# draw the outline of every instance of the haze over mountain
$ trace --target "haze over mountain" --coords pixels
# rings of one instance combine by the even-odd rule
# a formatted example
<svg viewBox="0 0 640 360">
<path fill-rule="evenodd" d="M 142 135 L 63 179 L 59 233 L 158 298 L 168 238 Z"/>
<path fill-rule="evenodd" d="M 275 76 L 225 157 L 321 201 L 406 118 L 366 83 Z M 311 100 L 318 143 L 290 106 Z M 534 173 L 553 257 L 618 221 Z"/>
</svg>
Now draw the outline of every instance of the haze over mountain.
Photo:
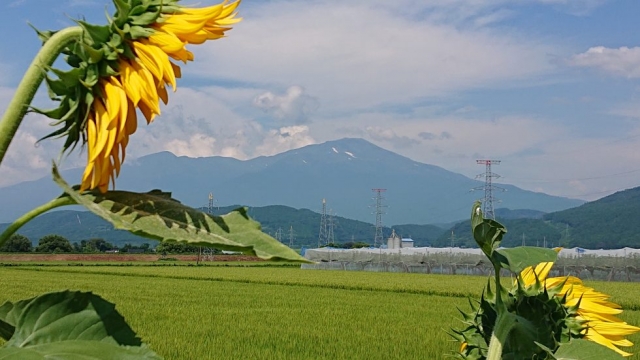
<svg viewBox="0 0 640 360">
<path fill-rule="evenodd" d="M 190 206 L 197 207 L 207 206 L 209 192 L 213 192 L 218 206 L 240 204 L 251 206 L 284 205 L 320 212 L 323 198 L 327 199 L 327 209 L 340 216 L 373 223 L 373 188 L 385 188 L 383 224 L 418 224 L 445 223 L 467 218 L 473 201 L 484 196 L 479 192 L 471 193 L 470 189 L 483 183 L 432 165 L 417 162 L 376 146 L 362 139 L 341 139 L 288 151 L 280 154 L 243 161 L 232 158 L 218 157 L 191 158 L 179 157 L 167 152 L 153 154 L 125 164 L 117 183 L 117 189 L 136 191 L 159 189 L 172 192 L 173 197 Z M 0 222 L 10 222 L 26 211 L 61 194 L 49 177 L 0 189 L 0 203 L 12 205 L 0 207 Z M 508 191 L 495 195 L 502 200 L 501 207 L 552 212 L 581 205 L 584 201 L 552 196 L 525 190 L 509 185 L 500 185 Z M 63 171 L 63 177 L 72 184 L 81 178 L 82 169 Z"/>
</svg>

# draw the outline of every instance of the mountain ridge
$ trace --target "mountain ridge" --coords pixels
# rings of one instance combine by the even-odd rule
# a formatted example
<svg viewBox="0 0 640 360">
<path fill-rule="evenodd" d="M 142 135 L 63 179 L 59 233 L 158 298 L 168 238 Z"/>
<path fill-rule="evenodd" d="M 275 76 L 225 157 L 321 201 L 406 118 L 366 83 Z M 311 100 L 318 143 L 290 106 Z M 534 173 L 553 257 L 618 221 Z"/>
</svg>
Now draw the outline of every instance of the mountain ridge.
<svg viewBox="0 0 640 360">
<path fill-rule="evenodd" d="M 117 182 L 118 189 L 143 192 L 155 189 L 172 192 L 175 198 L 192 207 L 207 206 L 208 194 L 212 191 L 219 205 L 243 204 L 249 206 L 265 206 L 277 204 L 320 211 L 322 199 L 327 199 L 327 206 L 340 216 L 362 221 L 370 221 L 373 217 L 370 206 L 373 202 L 373 188 L 387 188 L 385 203 L 388 207 L 383 219 L 385 223 L 447 223 L 467 217 L 469 204 L 476 200 L 478 194 L 469 193 L 469 189 L 484 183 L 434 165 L 419 162 L 374 145 L 363 139 L 348 138 L 315 144 L 273 155 L 244 160 L 218 156 L 197 158 L 180 157 L 168 152 L 151 154 L 126 163 Z M 0 188 L 0 202 L 12 204 L 12 207 L 0 207 L 0 222 L 8 222 L 39 204 L 59 195 L 61 190 L 46 176 L 38 180 Z M 583 201 L 552 196 L 520 189 L 508 184 L 502 186 L 510 190 L 500 195 L 504 204 L 512 208 L 524 208 L 546 212 L 561 210 L 580 205 Z M 80 179 L 82 168 L 63 171 L 63 177 L 72 183 Z"/>
</svg>

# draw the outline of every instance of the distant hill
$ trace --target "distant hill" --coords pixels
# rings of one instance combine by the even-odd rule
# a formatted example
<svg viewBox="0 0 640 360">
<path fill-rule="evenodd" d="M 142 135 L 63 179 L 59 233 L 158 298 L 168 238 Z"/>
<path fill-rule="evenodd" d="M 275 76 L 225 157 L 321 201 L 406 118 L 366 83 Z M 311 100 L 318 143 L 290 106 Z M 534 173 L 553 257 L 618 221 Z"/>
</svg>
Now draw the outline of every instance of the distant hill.
<svg viewBox="0 0 640 360">
<path fill-rule="evenodd" d="M 546 242 L 547 246 L 581 247 L 590 249 L 603 248 L 640 247 L 640 187 L 622 191 L 576 208 L 547 214 L 531 210 L 496 209 L 497 219 L 507 227 L 508 232 L 504 238 L 503 245 L 509 247 L 521 245 L 524 237 L 525 244 L 542 246 Z M 141 238 L 124 231 L 117 231 L 109 224 L 91 213 L 84 211 L 63 210 L 44 214 L 26 225 L 20 232 L 36 243 L 40 237 L 53 233 L 59 234 L 75 242 L 92 238 L 102 238 L 118 246 L 128 243 L 136 245 L 146 242 L 156 245 L 154 241 Z M 294 246 L 317 247 L 321 214 L 307 209 L 297 209 L 280 205 L 250 207 L 248 212 L 250 216 L 261 223 L 264 231 L 275 237 L 279 237 L 283 243 L 288 244 L 291 228 L 294 235 Z M 412 238 L 417 246 L 450 246 L 452 233 L 454 246 L 476 247 L 472 237 L 469 220 L 464 220 L 445 229 L 435 225 L 402 224 L 384 228 L 384 239 L 388 237 L 392 229 L 402 236 Z M 372 243 L 374 228 L 371 223 L 350 219 L 340 216 L 333 216 L 335 242 L 342 243 L 351 241 Z M 213 213 L 219 215 L 227 213 L 239 206 L 213 208 Z M 0 230 L 6 229 L 7 224 L 0 224 Z"/>
<path fill-rule="evenodd" d="M 86 211 L 63 210 L 46 213 L 38 217 L 20 229 L 18 233 L 27 236 L 35 245 L 41 237 L 50 234 L 57 234 L 65 237 L 73 243 L 94 238 L 101 238 L 120 247 L 128 243 L 138 245 L 147 242 L 155 246 L 158 242 L 134 235 L 126 231 L 115 230 L 112 225 L 93 214 Z M 289 244 L 290 230 L 293 230 L 294 240 L 294 247 L 306 246 L 311 247 L 317 247 L 321 214 L 305 209 L 296 209 L 279 205 L 262 207 L 251 207 L 248 212 L 249 216 L 261 223 L 263 231 L 277 238 L 279 230 L 282 243 Z M 374 229 L 372 224 L 360 221 L 333 216 L 335 242 L 342 243 L 351 241 L 373 243 Z M 444 230 L 432 225 L 401 225 L 393 227 L 396 232 L 406 237 L 411 236 L 416 242 L 416 246 L 424 246 L 434 241 Z M 217 215 L 225 214 L 239 206 L 214 208 L 212 212 Z M 385 240 L 391 232 L 390 228 L 384 227 Z M 9 224 L 0 224 L 0 231 L 4 230 Z"/>
<path fill-rule="evenodd" d="M 248 213 L 252 218 L 261 223 L 263 230 L 275 238 L 279 228 L 281 232 L 281 240 L 288 245 L 291 227 L 293 228 L 294 238 L 294 244 L 298 245 L 317 246 L 318 237 L 321 220 L 321 214 L 307 209 L 296 209 L 285 206 L 267 206 L 263 207 L 250 207 Z M 337 243 L 343 243 L 351 241 L 373 243 L 374 232 L 374 225 L 370 223 L 334 216 L 327 219 L 329 224 L 333 220 L 334 228 L 334 235 Z M 442 234 L 443 229 L 433 225 L 402 224 L 383 228 L 384 240 L 390 235 L 392 229 L 404 237 L 410 237 L 416 242 L 416 246 L 426 246 Z M 222 215 L 236 208 L 237 206 L 214 208 L 213 213 L 217 215 Z"/>
<path fill-rule="evenodd" d="M 167 152 L 154 154 L 126 162 L 117 181 L 118 189 L 144 192 L 155 189 L 172 192 L 175 198 L 194 208 L 207 205 L 209 192 L 213 192 L 217 204 L 228 206 L 235 204 L 260 207 L 279 204 L 298 209 L 309 209 L 320 213 L 323 198 L 327 199 L 327 207 L 342 217 L 372 223 L 376 218 L 371 214 L 372 188 L 386 188 L 384 204 L 388 206 L 383 217 L 383 224 L 420 224 L 447 223 L 467 218 L 470 206 L 481 194 L 468 192 L 483 183 L 440 167 L 415 161 L 374 145 L 362 139 L 342 139 L 321 144 L 311 145 L 272 156 L 260 157 L 244 161 L 222 157 L 209 157 L 197 158 L 179 157 Z M 10 222 L 25 212 L 59 195 L 61 190 L 47 177 L 40 180 L 22 183 L 0 189 L 0 203 L 12 206 L 0 206 L 0 222 Z M 499 194 L 502 202 L 512 208 L 525 208 L 547 212 L 562 210 L 580 205 L 583 201 L 559 197 L 523 190 L 513 186 L 500 184 L 509 191 Z M 62 173 L 71 184 L 80 181 L 82 169 L 73 169 Z"/>
<path fill-rule="evenodd" d="M 542 245 L 545 239 L 549 246 L 580 247 L 590 249 L 606 249 L 628 247 L 640 248 L 640 186 L 632 189 L 621 191 L 598 200 L 567 210 L 543 214 L 529 210 L 514 210 L 508 211 L 501 209 L 496 210 L 496 219 L 506 226 L 508 233 L 504 236 L 503 245 L 507 247 L 522 245 L 523 235 L 526 245 Z M 472 247 L 476 246 L 471 234 L 470 221 L 467 220 L 456 224 L 440 236 L 435 242 L 435 246 L 449 246 L 451 233 L 453 231 L 456 245 Z"/>
<path fill-rule="evenodd" d="M 128 243 L 134 245 L 138 245 L 146 242 L 152 244 L 156 243 L 155 241 L 137 236 L 127 231 L 119 230 L 115 230 L 111 224 L 88 211 L 61 210 L 46 213 L 34 219 L 19 230 L 18 233 L 23 235 L 30 239 L 34 245 L 37 245 L 39 239 L 48 234 L 57 234 L 69 239 L 71 243 L 94 238 L 101 238 L 106 240 L 111 243 L 120 247 Z M 7 228 L 8 224 L 0 224 L 0 232 Z"/>
<path fill-rule="evenodd" d="M 507 208 L 497 208 L 495 212 L 496 217 L 500 219 L 542 219 L 546 213 L 542 211 L 527 209 L 516 209 L 512 210 Z"/>
<path fill-rule="evenodd" d="M 592 249 L 605 248 L 640 247 L 640 187 L 625 190 L 572 209 L 546 214 L 543 219 L 555 225 L 561 232 L 565 232 L 563 242 L 570 247 L 577 246 Z"/>
<path fill-rule="evenodd" d="M 505 219 L 497 217 L 496 219 L 507 228 L 507 233 L 503 238 L 502 246 L 511 247 L 522 245 L 523 241 L 523 234 L 525 244 L 531 246 L 543 246 L 546 240 L 547 246 L 559 246 L 562 236 L 561 231 L 556 227 L 540 219 L 528 219 L 524 218 L 516 219 Z M 452 230 L 454 237 L 454 246 L 477 247 L 472 235 L 471 230 L 470 219 L 457 224 L 442 234 L 433 244 L 433 246 L 440 247 L 451 246 L 451 236 Z"/>
</svg>

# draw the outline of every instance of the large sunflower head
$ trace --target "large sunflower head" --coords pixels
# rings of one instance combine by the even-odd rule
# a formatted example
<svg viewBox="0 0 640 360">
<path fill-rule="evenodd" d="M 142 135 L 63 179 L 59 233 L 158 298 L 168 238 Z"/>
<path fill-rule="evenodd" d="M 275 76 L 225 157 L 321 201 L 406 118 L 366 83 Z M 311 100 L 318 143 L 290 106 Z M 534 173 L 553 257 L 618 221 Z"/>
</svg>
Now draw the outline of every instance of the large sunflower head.
<svg viewBox="0 0 640 360">
<path fill-rule="evenodd" d="M 546 358 L 546 351 L 537 345 L 536 342 L 553 351 L 557 350 L 560 344 L 569 342 L 572 338 L 583 338 L 605 346 L 624 356 L 632 355 L 618 348 L 634 345 L 625 336 L 638 332 L 640 328 L 628 324 L 615 316 L 622 312 L 619 305 L 609 301 L 609 296 L 584 285 L 581 280 L 575 277 L 561 277 L 547 278 L 554 263 L 544 262 L 535 267 L 530 267 L 523 270 L 509 292 L 503 296 L 507 311 L 526 320 L 537 331 L 526 333 L 526 329 L 517 327 L 510 333 L 504 346 L 503 358 L 519 358 L 523 353 L 542 359 Z M 497 318 L 496 297 L 489 284 L 480 301 L 476 304 L 471 303 L 471 312 L 462 312 L 465 326 L 464 330 L 453 330 L 452 336 L 462 343 L 457 357 L 465 359 L 486 359 L 489 344 Z M 532 341 L 524 341 L 525 337 Z"/>
<path fill-rule="evenodd" d="M 55 120 L 53 124 L 61 127 L 45 137 L 67 137 L 62 152 L 71 151 L 80 141 L 87 146 L 87 164 L 81 181 L 81 190 L 94 189 L 105 192 L 118 175 L 125 157 L 129 136 L 136 132 L 138 110 L 149 124 L 160 112 L 160 99 L 166 104 L 168 100 L 167 85 L 176 90 L 176 79 L 181 77 L 180 67 L 174 61 L 188 62 L 195 58 L 186 46 L 220 38 L 240 19 L 235 17 L 239 1 L 222 3 L 204 8 L 189 8 L 181 6 L 178 0 L 113 0 L 117 10 L 107 25 L 99 26 L 77 21 L 84 31 L 81 39 L 64 49 L 65 59 L 72 69 L 65 71 L 50 69 L 56 78 L 46 77 L 51 98 L 61 103 L 53 110 L 35 110 Z M 38 32 L 43 41 L 47 41 L 52 32 Z"/>
<path fill-rule="evenodd" d="M 554 263 L 540 263 L 535 268 L 529 267 L 521 272 L 520 277 L 525 286 L 531 287 L 538 283 L 542 283 L 545 288 L 558 288 L 556 296 L 564 299 L 563 307 L 575 309 L 575 317 L 582 325 L 578 336 L 607 347 L 624 356 L 631 356 L 632 354 L 622 350 L 618 347 L 628 347 L 634 344 L 624 337 L 640 331 L 638 327 L 628 324 L 617 317 L 623 311 L 618 304 L 609 301 L 610 296 L 599 292 L 592 288 L 584 285 L 580 279 L 572 276 L 547 278 Z"/>
</svg>

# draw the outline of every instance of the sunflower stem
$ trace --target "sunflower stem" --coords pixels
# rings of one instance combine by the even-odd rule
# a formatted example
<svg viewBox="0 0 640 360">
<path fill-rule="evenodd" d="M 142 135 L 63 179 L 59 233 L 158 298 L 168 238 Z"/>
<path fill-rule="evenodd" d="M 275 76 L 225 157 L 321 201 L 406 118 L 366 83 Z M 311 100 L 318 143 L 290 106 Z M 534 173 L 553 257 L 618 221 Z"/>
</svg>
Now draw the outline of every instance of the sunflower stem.
<svg viewBox="0 0 640 360">
<path fill-rule="evenodd" d="M 496 292 L 496 307 L 498 311 L 498 313 L 505 312 L 506 312 L 506 309 L 503 303 L 502 298 L 502 287 L 501 283 L 500 276 L 501 267 L 499 263 L 494 263 L 495 280 Z"/>
<path fill-rule="evenodd" d="M 20 217 L 5 229 L 0 235 L 0 248 L 4 245 L 7 240 L 19 229 L 28 222 L 34 218 L 52 209 L 63 206 L 69 205 L 73 205 L 77 204 L 71 197 L 65 194 L 65 195 L 54 199 L 38 207 L 31 210 Z"/>
<path fill-rule="evenodd" d="M 506 341 L 508 335 L 516 322 L 514 318 L 510 313 L 506 312 L 500 312 L 497 318 L 493 333 L 492 333 L 490 341 L 487 355 L 486 360 L 501 360 L 504 344 Z"/>
<path fill-rule="evenodd" d="M 58 31 L 45 42 L 27 70 L 4 114 L 0 122 L 0 163 L 2 163 L 3 158 L 36 93 L 46 74 L 47 68 L 51 66 L 63 49 L 69 44 L 79 39 L 82 35 L 83 29 L 78 26 L 74 26 Z"/>
</svg>

